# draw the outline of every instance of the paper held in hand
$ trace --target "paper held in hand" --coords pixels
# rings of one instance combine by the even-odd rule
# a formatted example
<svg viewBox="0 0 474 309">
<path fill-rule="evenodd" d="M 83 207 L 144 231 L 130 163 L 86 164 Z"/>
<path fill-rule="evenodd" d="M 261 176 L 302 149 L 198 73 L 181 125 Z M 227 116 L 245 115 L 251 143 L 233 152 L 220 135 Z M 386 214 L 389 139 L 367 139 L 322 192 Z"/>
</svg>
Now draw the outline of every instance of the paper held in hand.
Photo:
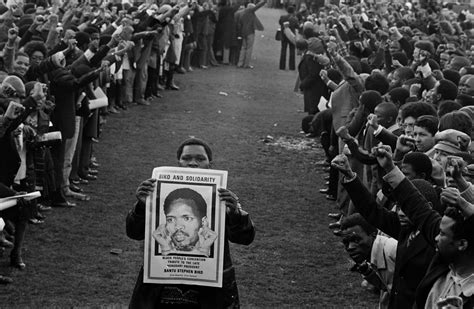
<svg viewBox="0 0 474 309">
<path fill-rule="evenodd" d="M 9 196 L 11 197 L 0 198 L 0 211 L 15 206 L 17 203 L 18 199 L 22 198 L 28 201 L 34 199 L 35 199 L 41 196 L 41 194 L 38 190 L 33 192 L 19 195 Z"/>
<path fill-rule="evenodd" d="M 94 94 L 96 98 L 97 99 L 89 100 L 89 109 L 92 110 L 108 106 L 108 99 L 106 95 L 101 88 L 102 87 L 98 87 L 94 90 Z"/>
<path fill-rule="evenodd" d="M 227 171 L 191 168 L 167 167 L 154 168 L 152 177 L 157 179 L 155 191 L 147 200 L 146 209 L 144 256 L 144 282 L 149 283 L 198 285 L 203 286 L 222 287 L 225 233 L 225 218 L 226 212 L 225 203 L 220 201 L 218 189 L 227 187 Z"/>
</svg>

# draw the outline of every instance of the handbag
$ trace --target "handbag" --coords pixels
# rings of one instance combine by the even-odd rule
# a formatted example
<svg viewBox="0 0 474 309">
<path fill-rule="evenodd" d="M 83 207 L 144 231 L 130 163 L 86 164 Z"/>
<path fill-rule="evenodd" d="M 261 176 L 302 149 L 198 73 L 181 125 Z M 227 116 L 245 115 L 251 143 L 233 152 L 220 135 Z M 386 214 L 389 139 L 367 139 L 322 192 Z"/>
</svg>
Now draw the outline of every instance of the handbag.
<svg viewBox="0 0 474 309">
<path fill-rule="evenodd" d="M 277 41 L 281 41 L 282 39 L 282 33 L 280 28 L 278 28 L 275 35 L 275 40 Z"/>
</svg>

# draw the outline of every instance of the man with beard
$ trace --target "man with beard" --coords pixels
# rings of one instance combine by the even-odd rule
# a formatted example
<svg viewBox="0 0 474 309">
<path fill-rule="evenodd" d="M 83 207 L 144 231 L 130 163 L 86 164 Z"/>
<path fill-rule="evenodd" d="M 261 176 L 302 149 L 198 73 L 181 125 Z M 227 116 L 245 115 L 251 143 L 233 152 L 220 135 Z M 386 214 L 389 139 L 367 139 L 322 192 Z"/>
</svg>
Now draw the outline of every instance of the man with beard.
<svg viewBox="0 0 474 309">
<path fill-rule="evenodd" d="M 165 198 L 163 207 L 166 219 L 165 223 L 160 225 L 153 234 L 153 236 L 160 246 L 161 250 L 161 254 L 166 255 L 173 253 L 186 253 L 209 256 L 211 246 L 217 238 L 217 234 L 209 229 L 207 215 L 207 204 L 202 195 L 194 190 L 187 188 L 181 188 L 173 191 Z"/>
<path fill-rule="evenodd" d="M 218 288 L 201 286 L 179 285 L 151 284 L 143 282 L 143 266 L 141 269 L 134 290 L 129 308 L 154 308 L 158 307 L 169 308 L 240 308 L 240 303 L 234 269 L 231 261 L 229 241 L 238 244 L 249 245 L 255 237 L 255 229 L 248 213 L 243 210 L 236 195 L 229 190 L 220 188 L 219 193 L 220 200 L 225 202 L 226 215 L 223 272 L 223 288 Z M 181 143 L 177 151 L 178 166 L 182 167 L 210 169 L 212 164 L 212 151 L 207 143 L 197 138 L 190 138 Z M 145 236 L 145 205 L 146 199 L 154 190 L 156 183 L 156 179 L 148 179 L 141 183 L 137 189 L 136 194 L 138 201 L 128 215 L 126 221 L 126 230 L 129 237 L 136 240 L 143 240 Z M 175 238 L 178 242 L 184 238 Z"/>
</svg>

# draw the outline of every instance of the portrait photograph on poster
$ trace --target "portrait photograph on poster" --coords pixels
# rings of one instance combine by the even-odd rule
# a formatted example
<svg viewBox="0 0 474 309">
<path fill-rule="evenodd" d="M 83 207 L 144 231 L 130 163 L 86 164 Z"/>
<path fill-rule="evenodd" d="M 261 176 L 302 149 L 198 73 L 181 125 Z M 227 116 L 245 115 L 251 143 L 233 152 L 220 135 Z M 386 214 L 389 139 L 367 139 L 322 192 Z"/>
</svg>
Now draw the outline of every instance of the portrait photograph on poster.
<svg viewBox="0 0 474 309">
<path fill-rule="evenodd" d="M 186 284 L 217 287 L 222 287 L 223 258 L 225 226 L 225 206 L 220 203 L 218 188 L 226 188 L 227 182 L 227 171 L 203 169 L 172 167 L 158 167 L 153 170 L 152 178 L 157 179 L 156 189 L 147 200 L 145 243 L 144 248 L 144 283 Z"/>
</svg>

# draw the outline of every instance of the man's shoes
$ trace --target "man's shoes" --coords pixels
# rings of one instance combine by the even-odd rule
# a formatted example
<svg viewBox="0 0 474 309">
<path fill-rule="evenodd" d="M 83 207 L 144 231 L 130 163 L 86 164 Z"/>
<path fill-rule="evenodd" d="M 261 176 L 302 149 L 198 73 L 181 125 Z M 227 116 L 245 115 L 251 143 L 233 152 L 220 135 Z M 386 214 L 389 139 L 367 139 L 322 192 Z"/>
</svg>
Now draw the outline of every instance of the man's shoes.
<svg viewBox="0 0 474 309">
<path fill-rule="evenodd" d="M 330 167 L 328 166 L 329 167 L 324 167 L 323 170 L 323 172 L 327 172 L 327 174 L 330 170 Z"/>
<path fill-rule="evenodd" d="M 160 93 L 156 92 L 157 93 L 152 94 L 152 97 L 156 98 L 160 99 L 158 98 L 163 98 L 163 97 Z"/>
<path fill-rule="evenodd" d="M 336 201 L 337 200 L 336 196 L 329 194 L 324 197 L 328 200 L 332 201 Z"/>
<path fill-rule="evenodd" d="M 158 91 L 162 91 L 166 89 L 165 88 L 163 85 L 159 84 L 157 84 L 157 89 Z"/>
<path fill-rule="evenodd" d="M 173 84 L 171 84 L 166 87 L 167 90 L 171 90 L 178 91 L 179 89 L 179 87 Z"/>
<path fill-rule="evenodd" d="M 23 261 L 20 255 L 14 254 L 10 254 L 10 265 L 21 270 L 25 269 L 26 268 L 26 264 Z"/>
<path fill-rule="evenodd" d="M 150 104 L 149 102 L 143 99 L 140 99 L 136 101 L 138 105 L 140 105 L 149 106 Z"/>
<path fill-rule="evenodd" d="M 40 212 L 47 212 L 52 210 L 52 208 L 48 206 L 38 203 L 37 205 L 39 213 Z"/>
<path fill-rule="evenodd" d="M 0 247 L 7 248 L 13 248 L 13 246 L 14 246 L 12 242 L 6 239 L 4 235 L 2 235 L 2 237 L 0 239 Z"/>
<path fill-rule="evenodd" d="M 327 174 L 326 177 L 325 175 L 323 179 L 325 180 L 329 180 L 330 178 L 329 174 L 328 176 Z"/>
<path fill-rule="evenodd" d="M 52 207 L 58 207 L 71 208 L 77 206 L 75 203 L 71 202 L 64 200 L 66 201 L 60 201 L 52 202 Z"/>
<path fill-rule="evenodd" d="M 108 112 L 111 114 L 119 114 L 120 112 L 113 106 L 112 106 L 108 108 Z"/>
<path fill-rule="evenodd" d="M 330 213 L 329 212 L 328 217 L 336 220 L 340 220 L 341 216 L 342 218 L 342 213 Z"/>
<path fill-rule="evenodd" d="M 190 68 L 186 69 L 188 73 L 189 72 L 193 72 L 194 71 L 192 67 L 188 67 Z"/>
<path fill-rule="evenodd" d="M 70 183 L 69 188 L 72 191 L 78 193 L 82 193 L 84 192 L 83 189 L 72 183 Z"/>
<path fill-rule="evenodd" d="M 47 219 L 45 218 L 47 217 L 42 214 L 38 212 L 35 217 L 35 218 L 39 220 L 42 220 Z"/>
<path fill-rule="evenodd" d="M 330 182 L 328 181 L 326 181 L 325 184 L 327 186 L 329 186 Z"/>
<path fill-rule="evenodd" d="M 88 181 L 94 181 L 98 179 L 98 177 L 96 175 L 88 174 L 82 179 L 84 179 Z"/>
<path fill-rule="evenodd" d="M 244 68 L 248 69 L 252 69 L 255 67 L 251 65 L 247 65 L 249 66 L 245 66 Z"/>
<path fill-rule="evenodd" d="M 182 67 L 177 67 L 175 71 L 180 74 L 185 74 L 186 72 L 186 70 Z"/>
<path fill-rule="evenodd" d="M 29 223 L 35 225 L 39 225 L 44 223 L 44 221 L 36 218 L 31 218 L 30 220 L 29 218 Z"/>
<path fill-rule="evenodd" d="M 75 179 L 71 180 L 71 184 L 72 183 L 76 185 L 81 185 L 79 184 L 88 185 L 89 183 L 89 181 L 85 179 L 81 178 L 77 178 L 79 179 Z"/>
<path fill-rule="evenodd" d="M 329 188 L 322 188 L 324 189 L 320 189 L 319 192 L 319 193 L 324 194 L 328 194 L 329 192 Z"/>
<path fill-rule="evenodd" d="M 0 284 L 9 284 L 13 283 L 13 282 L 12 278 L 7 276 L 1 275 L 0 276 Z"/>
<path fill-rule="evenodd" d="M 67 191 L 63 194 L 67 197 L 73 198 L 77 200 L 84 201 L 89 201 L 91 197 L 85 194 L 77 193 L 70 190 Z"/>
<path fill-rule="evenodd" d="M 327 226 L 331 229 L 340 229 L 341 227 L 341 223 L 338 221 L 336 222 L 331 223 Z"/>
<path fill-rule="evenodd" d="M 96 169 L 89 169 L 88 172 L 90 175 L 96 175 L 94 176 L 98 175 L 98 170 Z"/>
<path fill-rule="evenodd" d="M 342 230 L 340 229 L 335 229 L 337 230 L 333 230 L 333 234 L 336 236 L 341 237 L 342 235 Z"/>
<path fill-rule="evenodd" d="M 89 165 L 90 168 L 96 169 L 101 166 L 100 165 L 100 164 L 96 162 L 91 162 Z"/>
<path fill-rule="evenodd" d="M 126 110 L 128 109 L 126 105 L 124 104 L 117 104 L 116 106 L 121 109 L 125 111 Z"/>
<path fill-rule="evenodd" d="M 209 67 L 204 65 L 200 65 L 199 68 L 204 69 L 208 69 Z"/>
</svg>

